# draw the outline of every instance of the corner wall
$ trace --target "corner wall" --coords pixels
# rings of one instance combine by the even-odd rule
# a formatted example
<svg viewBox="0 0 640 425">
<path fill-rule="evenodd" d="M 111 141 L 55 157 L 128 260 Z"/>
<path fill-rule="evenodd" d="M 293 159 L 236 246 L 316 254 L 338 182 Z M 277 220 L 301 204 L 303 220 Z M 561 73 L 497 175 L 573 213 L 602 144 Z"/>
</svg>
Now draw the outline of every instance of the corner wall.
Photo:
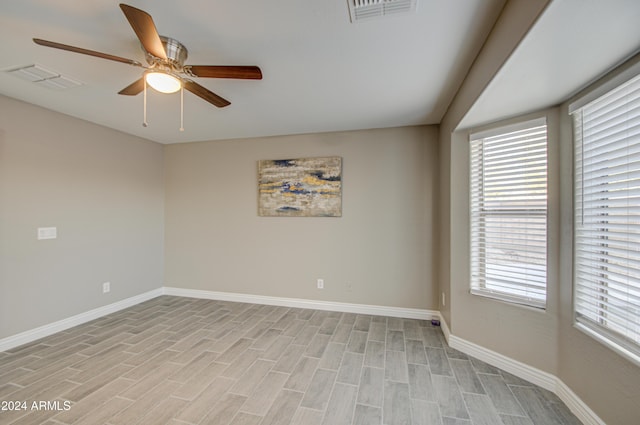
<svg viewBox="0 0 640 425">
<path fill-rule="evenodd" d="M 163 145 L 125 134 L 0 95 L 0 232 L 0 339 L 42 326 L 162 287 L 163 235 Z M 53 240 L 36 240 L 37 227 L 57 227 L 58 237 Z M 111 282 L 111 293 L 103 294 L 101 284 L 106 281 Z"/>
<path fill-rule="evenodd" d="M 558 337 L 557 332 L 558 300 L 559 215 L 558 141 L 558 108 L 541 113 L 522 117 L 522 121 L 543 117 L 547 118 L 548 132 L 548 189 L 547 302 L 546 309 L 531 308 L 470 294 L 470 256 L 469 153 L 468 132 L 456 132 L 451 147 L 451 168 L 457 170 L 451 177 L 451 186 L 457 189 L 451 193 L 451 251 L 457 254 L 451 258 L 451 277 L 450 290 L 453 304 L 451 308 L 454 324 L 453 335 L 557 376 Z M 509 125 L 515 121 L 509 120 L 498 125 Z"/>
<path fill-rule="evenodd" d="M 316 134 L 170 145 L 165 147 L 166 205 L 165 286 L 189 289 L 421 309 L 437 309 L 437 243 L 437 189 L 438 165 L 437 129 L 431 126 Z M 280 159 L 334 155 L 343 157 L 343 209 L 341 218 L 289 217 L 259 217 L 257 213 L 257 161 L 263 159 Z M 324 279 L 325 290 L 316 289 L 316 278 Z"/>
<path fill-rule="evenodd" d="M 452 305 L 456 304 L 456 294 L 452 292 L 451 284 L 459 278 L 451 275 L 456 270 L 453 262 L 457 258 L 459 247 L 452 245 L 452 234 L 459 224 L 451 220 L 451 214 L 461 207 L 453 196 L 459 190 L 454 179 L 464 179 L 458 174 L 461 172 L 453 157 L 456 144 L 465 143 L 464 135 L 456 133 L 456 129 L 463 118 L 535 22 L 550 0 L 533 0 L 529 1 L 507 1 L 495 24 L 456 95 L 452 101 L 439 126 L 439 145 L 440 165 L 439 188 L 440 197 L 439 208 L 440 223 L 439 290 L 439 309 L 453 334 L 456 330 L 456 316 L 452 311 Z M 446 303 L 442 304 L 442 293 Z"/>
</svg>

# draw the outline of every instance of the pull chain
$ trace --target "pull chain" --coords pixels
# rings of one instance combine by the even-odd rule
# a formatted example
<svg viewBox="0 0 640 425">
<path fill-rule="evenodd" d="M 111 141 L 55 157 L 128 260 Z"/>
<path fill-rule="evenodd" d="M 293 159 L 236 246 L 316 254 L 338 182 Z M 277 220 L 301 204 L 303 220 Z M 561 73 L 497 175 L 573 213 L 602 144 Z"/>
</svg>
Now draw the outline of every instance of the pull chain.
<svg viewBox="0 0 640 425">
<path fill-rule="evenodd" d="M 147 121 L 147 87 L 146 78 L 144 78 L 143 100 L 143 127 L 147 127 L 148 126 Z"/>
<path fill-rule="evenodd" d="M 180 127 L 179 131 L 182 132 L 184 131 L 184 105 L 183 98 L 184 92 L 184 88 L 181 84 L 181 110 L 180 123 Z"/>
<path fill-rule="evenodd" d="M 142 122 L 143 127 L 148 127 L 147 118 L 147 87 L 146 78 L 144 79 L 143 98 L 143 124 Z M 180 126 L 179 131 L 184 132 L 184 87 L 181 87 L 180 94 L 181 97 L 180 102 L 181 103 L 180 108 Z"/>
</svg>

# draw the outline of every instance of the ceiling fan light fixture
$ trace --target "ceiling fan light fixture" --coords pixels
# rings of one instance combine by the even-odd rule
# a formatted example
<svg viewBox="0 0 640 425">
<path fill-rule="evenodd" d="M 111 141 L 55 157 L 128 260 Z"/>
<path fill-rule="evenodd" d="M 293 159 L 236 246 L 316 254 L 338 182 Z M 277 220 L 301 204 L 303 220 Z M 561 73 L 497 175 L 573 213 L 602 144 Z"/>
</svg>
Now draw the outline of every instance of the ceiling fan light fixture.
<svg viewBox="0 0 640 425">
<path fill-rule="evenodd" d="M 163 72 L 154 71 L 146 73 L 145 78 L 147 83 L 153 88 L 158 91 L 162 93 L 174 93 L 181 89 L 182 85 L 180 80 L 173 75 Z"/>
</svg>

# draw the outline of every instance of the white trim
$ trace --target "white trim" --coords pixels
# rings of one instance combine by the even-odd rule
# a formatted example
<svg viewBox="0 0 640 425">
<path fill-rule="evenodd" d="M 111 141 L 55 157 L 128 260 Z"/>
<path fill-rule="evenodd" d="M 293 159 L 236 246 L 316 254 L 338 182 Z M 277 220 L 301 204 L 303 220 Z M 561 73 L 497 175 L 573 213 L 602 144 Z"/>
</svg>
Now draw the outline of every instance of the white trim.
<svg viewBox="0 0 640 425">
<path fill-rule="evenodd" d="M 577 396 L 564 382 L 557 378 L 557 387 L 555 393 L 559 397 L 584 425 L 605 425 L 607 424 Z"/>
<path fill-rule="evenodd" d="M 453 335 L 449 337 L 449 346 L 470 355 L 528 381 L 537 385 L 550 391 L 555 391 L 556 383 L 557 378 L 553 375 L 486 348 Z"/>
<path fill-rule="evenodd" d="M 439 313 L 440 318 L 441 328 L 443 332 L 443 334 L 448 345 L 449 343 L 450 334 L 450 330 L 446 321 L 443 316 Z"/>
<path fill-rule="evenodd" d="M 503 355 L 453 335 L 449 335 L 448 342 L 451 347 L 510 373 L 518 377 L 526 380 L 550 391 L 556 394 L 567 406 L 578 419 L 585 425 L 606 425 L 604 421 L 592 410 L 562 381 L 556 376 Z"/>
<path fill-rule="evenodd" d="M 582 96 L 571 102 L 568 107 L 569 114 L 572 114 L 583 107 L 604 95 L 610 91 L 632 79 L 640 72 L 640 62 L 636 62 L 628 68 L 598 86 Z"/>
<path fill-rule="evenodd" d="M 43 326 L 8 337 L 0 340 L 0 351 L 5 351 L 70 328 L 135 305 L 162 295 L 169 295 L 196 298 L 280 306 L 376 315 L 424 320 L 439 319 L 443 333 L 447 342 L 451 347 L 540 386 L 556 394 L 585 425 L 606 425 L 568 386 L 555 376 L 463 339 L 451 334 L 447 323 L 438 311 L 422 309 L 405 308 L 288 298 L 210 291 L 167 287 L 163 287 L 101 307 Z"/>
<path fill-rule="evenodd" d="M 523 130 L 530 128 L 547 125 L 547 120 L 546 115 L 540 117 L 522 121 L 519 121 L 511 124 L 503 125 L 496 125 L 494 124 L 484 130 L 472 132 L 469 136 L 469 141 L 488 138 Z"/>
<path fill-rule="evenodd" d="M 573 327 L 579 331 L 587 335 L 606 347 L 638 366 L 640 366 L 640 356 L 617 343 L 615 339 L 611 338 L 608 338 L 605 332 L 600 333 L 594 324 L 594 328 L 589 327 L 586 323 L 578 322 L 574 316 L 574 320 Z"/>
<path fill-rule="evenodd" d="M 371 305 L 324 301 L 304 299 L 267 296 L 200 290 L 189 289 L 170 287 L 163 287 L 163 294 L 168 295 L 226 301 L 290 307 L 363 314 L 377 315 L 394 317 L 427 320 L 434 318 L 440 318 L 439 312 L 431 310 Z"/>
<path fill-rule="evenodd" d="M 162 295 L 163 290 L 160 288 L 138 295 L 104 306 L 64 319 L 42 326 L 1 339 L 0 340 L 0 352 L 8 350 L 65 330 L 101 317 L 124 309 Z"/>
</svg>

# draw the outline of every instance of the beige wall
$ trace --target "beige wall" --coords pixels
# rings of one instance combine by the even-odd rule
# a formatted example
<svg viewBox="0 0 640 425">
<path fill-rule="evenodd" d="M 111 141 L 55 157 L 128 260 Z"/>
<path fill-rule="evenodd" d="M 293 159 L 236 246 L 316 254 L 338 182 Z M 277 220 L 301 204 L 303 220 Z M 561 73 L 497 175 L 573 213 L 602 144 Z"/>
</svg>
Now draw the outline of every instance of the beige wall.
<svg viewBox="0 0 640 425">
<path fill-rule="evenodd" d="M 165 286 L 214 291 L 411 308 L 437 309 L 436 263 L 437 247 L 433 242 L 437 237 L 436 206 L 438 166 L 436 127 L 406 127 L 401 128 L 169 145 L 165 152 L 166 192 Z M 277 159 L 334 155 L 343 157 L 343 214 L 341 218 L 261 217 L 257 216 L 257 161 L 261 159 Z M 324 278 L 325 290 L 316 289 L 316 278 Z"/>
<path fill-rule="evenodd" d="M 163 184 L 162 165 L 163 149 L 161 145 L 5 97 L 0 96 L 0 339 L 82 313 L 162 286 L 163 236 Z M 58 239 L 36 241 L 37 227 L 57 227 Z M 101 286 L 104 281 L 111 281 L 111 293 L 103 295 Z"/>
</svg>

